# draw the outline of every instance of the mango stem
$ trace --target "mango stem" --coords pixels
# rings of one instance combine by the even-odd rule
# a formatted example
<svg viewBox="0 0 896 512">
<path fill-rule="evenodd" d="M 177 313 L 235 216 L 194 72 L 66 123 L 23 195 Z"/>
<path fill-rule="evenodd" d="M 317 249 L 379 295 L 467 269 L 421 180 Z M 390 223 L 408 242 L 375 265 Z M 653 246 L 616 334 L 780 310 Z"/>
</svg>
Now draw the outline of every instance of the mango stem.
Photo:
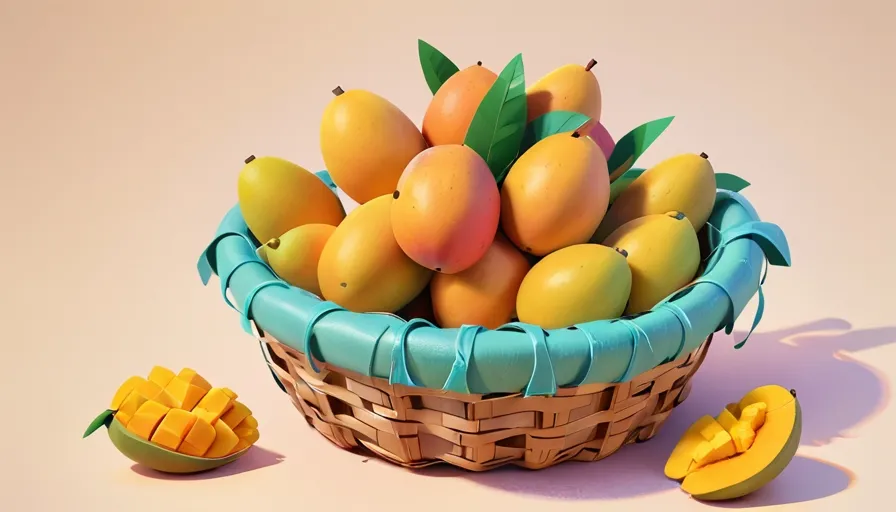
<svg viewBox="0 0 896 512">
<path fill-rule="evenodd" d="M 256 159 L 255 155 L 249 155 L 244 161 L 245 164 L 249 164 L 251 162 Z"/>
<path fill-rule="evenodd" d="M 339 96 L 343 94 L 344 94 L 345 91 L 340 87 L 342 86 L 337 86 L 336 88 L 332 90 L 332 92 L 335 96 Z"/>
<path fill-rule="evenodd" d="M 580 133 L 578 131 L 574 131 L 572 134 L 573 139 L 574 138 L 578 138 L 580 137 Z"/>
<path fill-rule="evenodd" d="M 586 72 L 587 71 L 591 71 L 591 70 L 597 63 L 597 61 L 596 60 L 592 58 L 587 64 L 585 67 Z"/>
<path fill-rule="evenodd" d="M 477 66 L 482 66 L 482 61 L 477 61 Z"/>
<path fill-rule="evenodd" d="M 708 155 L 704 152 L 701 152 L 699 155 L 701 158 L 708 159 Z"/>
<path fill-rule="evenodd" d="M 280 242 L 279 238 L 272 238 L 272 239 L 268 241 L 265 245 L 270 248 L 272 249 L 276 249 L 280 246 Z"/>
</svg>

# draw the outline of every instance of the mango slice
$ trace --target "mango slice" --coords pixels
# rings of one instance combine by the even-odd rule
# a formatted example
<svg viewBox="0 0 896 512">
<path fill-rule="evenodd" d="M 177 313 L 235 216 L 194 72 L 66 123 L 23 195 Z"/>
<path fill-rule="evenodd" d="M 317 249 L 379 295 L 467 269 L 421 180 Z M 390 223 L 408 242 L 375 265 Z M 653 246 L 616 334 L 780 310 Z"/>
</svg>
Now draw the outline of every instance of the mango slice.
<svg viewBox="0 0 896 512">
<path fill-rule="evenodd" d="M 237 427 L 242 428 L 244 427 L 247 428 L 257 429 L 258 423 L 255 417 L 250 415 L 237 425 Z"/>
<path fill-rule="evenodd" d="M 213 424 L 224 414 L 230 410 L 237 395 L 227 388 L 212 388 L 199 402 L 194 409 L 195 412 L 203 417 Z"/>
<path fill-rule="evenodd" d="M 224 414 L 220 418 L 220 420 L 225 422 L 230 428 L 234 429 L 239 426 L 241 422 L 251 415 L 251 411 L 247 406 L 236 400 L 234 400 L 231 408 Z"/>
<path fill-rule="evenodd" d="M 164 390 L 181 403 L 181 407 L 186 410 L 192 410 L 196 405 L 205 395 L 208 390 L 201 387 L 178 376 L 172 379 Z"/>
<path fill-rule="evenodd" d="M 216 433 L 215 428 L 209 423 L 201 418 L 197 417 L 196 420 L 190 430 L 184 438 L 177 450 L 179 452 L 188 455 L 199 457 L 204 456 L 215 439 Z"/>
<path fill-rule="evenodd" d="M 125 426 L 127 425 L 140 406 L 149 399 L 139 393 L 132 391 L 120 405 L 115 414 L 115 418 Z"/>
<path fill-rule="evenodd" d="M 256 429 L 247 427 L 234 428 L 234 432 L 239 438 L 237 445 L 232 449 L 230 453 L 235 453 L 247 448 L 259 440 L 259 433 Z"/>
<path fill-rule="evenodd" d="M 112 399 L 109 408 L 112 410 L 118 410 L 121 406 L 121 405 L 134 389 L 147 380 L 138 376 L 131 376 L 118 388 Z"/>
<path fill-rule="evenodd" d="M 682 481 L 681 488 L 696 499 L 707 501 L 734 499 L 753 492 L 777 477 L 793 458 L 799 445 L 802 422 L 801 410 L 795 392 L 776 385 L 769 385 L 750 390 L 739 403 L 727 405 L 717 420 L 707 416 L 701 418 L 690 427 L 673 451 L 666 465 L 666 476 Z M 682 470 L 686 458 L 692 459 L 686 470 Z"/>
<path fill-rule="evenodd" d="M 208 458 L 214 458 L 227 456 L 239 442 L 239 438 L 227 424 L 221 421 L 216 421 L 213 426 L 215 431 L 215 437 L 213 443 L 206 452 L 204 456 Z"/>
<path fill-rule="evenodd" d="M 161 403 L 149 400 L 143 403 L 137 410 L 128 422 L 127 429 L 143 439 L 149 440 L 155 430 L 170 409 Z"/>
<path fill-rule="evenodd" d="M 153 367 L 148 376 L 149 381 L 153 382 L 162 388 L 165 388 L 175 376 L 174 372 L 167 368 L 159 366 Z"/>
<path fill-rule="evenodd" d="M 153 442 L 171 450 L 177 450 L 185 437 L 190 431 L 197 418 L 192 412 L 179 409 L 172 409 L 166 414 L 164 418 L 158 426 L 150 439 Z"/>
</svg>

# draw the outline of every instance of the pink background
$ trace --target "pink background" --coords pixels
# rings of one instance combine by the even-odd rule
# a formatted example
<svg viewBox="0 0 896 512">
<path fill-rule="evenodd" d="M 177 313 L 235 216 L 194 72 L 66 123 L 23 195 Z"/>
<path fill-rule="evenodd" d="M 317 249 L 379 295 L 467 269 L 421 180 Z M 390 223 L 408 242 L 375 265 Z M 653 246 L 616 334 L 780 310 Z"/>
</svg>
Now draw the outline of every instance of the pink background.
<svg viewBox="0 0 896 512">
<path fill-rule="evenodd" d="M 0 492 L 6 509 L 19 511 L 270 510 L 277 508 L 356 511 L 453 510 L 626 510 L 653 506 L 672 511 L 702 508 L 661 476 L 663 460 L 687 424 L 737 398 L 755 384 L 778 383 L 799 390 L 806 420 L 799 455 L 778 480 L 740 505 L 782 505 L 814 511 L 879 506 L 891 500 L 896 412 L 886 404 L 895 358 L 893 206 L 893 69 L 893 2 L 867 0 L 799 2 L 630 2 L 416 1 L 118 1 L 8 0 L 0 4 L 0 144 L 3 156 L 0 209 L 6 222 L 3 257 L 3 406 Z M 320 115 L 335 85 L 382 93 L 419 122 L 430 96 L 417 63 L 416 38 L 423 37 L 464 67 L 479 60 L 497 72 L 516 52 L 523 52 L 529 82 L 559 65 L 596 58 L 604 96 L 604 123 L 617 138 L 641 122 L 669 115 L 678 117 L 638 164 L 649 165 L 679 152 L 708 152 L 717 171 L 735 173 L 754 183 L 745 193 L 766 220 L 780 223 L 790 238 L 794 268 L 772 268 L 767 285 L 768 309 L 759 333 L 739 352 L 729 337 L 718 337 L 690 395 L 656 439 L 591 465 L 568 464 L 538 473 L 511 470 L 475 475 L 442 469 L 418 474 L 339 450 L 313 431 L 274 385 L 253 339 L 242 333 L 237 316 L 219 297 L 217 281 L 203 289 L 193 265 L 226 210 L 234 204 L 237 172 L 248 154 L 283 156 L 315 171 L 322 167 L 317 135 Z M 82 441 L 79 435 L 127 375 L 146 373 L 153 364 L 196 368 L 216 384 L 230 386 L 256 412 L 262 436 L 254 453 L 229 468 L 197 478 L 171 481 L 132 466 L 101 433 Z M 748 327 L 755 302 L 738 321 L 739 331 Z"/>
</svg>

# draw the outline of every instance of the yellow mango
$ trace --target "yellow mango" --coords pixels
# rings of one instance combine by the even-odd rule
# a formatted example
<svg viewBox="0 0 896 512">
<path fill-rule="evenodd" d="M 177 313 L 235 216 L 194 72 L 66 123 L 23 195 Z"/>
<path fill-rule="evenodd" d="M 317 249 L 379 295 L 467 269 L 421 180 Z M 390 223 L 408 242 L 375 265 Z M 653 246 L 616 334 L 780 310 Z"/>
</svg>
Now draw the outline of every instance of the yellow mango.
<svg viewBox="0 0 896 512">
<path fill-rule="evenodd" d="M 171 409 L 165 416 L 154 432 L 150 440 L 170 450 L 176 451 L 198 418 L 191 412 L 180 409 Z"/>
<path fill-rule="evenodd" d="M 132 391 L 120 405 L 115 414 L 115 418 L 122 423 L 122 425 L 127 426 L 133 416 L 143 403 L 145 403 L 148 399 L 139 393 L 134 391 Z"/>
<path fill-rule="evenodd" d="M 239 428 L 246 428 L 257 429 L 258 425 L 257 419 L 253 415 L 249 415 L 236 426 Z"/>
<path fill-rule="evenodd" d="M 242 450 L 254 444 L 259 438 L 259 432 L 253 428 L 238 428 L 233 431 L 239 438 L 238 442 L 232 449 L 230 453 L 234 453 Z"/>
<path fill-rule="evenodd" d="M 600 120 L 602 103 L 602 96 L 599 82 L 591 70 L 597 62 L 593 59 L 585 65 L 577 64 L 567 64 L 555 69 L 546 75 L 540 78 L 527 88 L 527 112 L 529 121 L 551 111 L 569 111 L 581 113 L 589 117 L 592 124 Z M 586 134 L 590 127 L 585 127 L 582 132 Z"/>
<path fill-rule="evenodd" d="M 209 391 L 212 387 L 210 383 L 193 369 L 189 368 L 184 368 L 178 373 L 177 377 L 204 390 L 205 392 Z"/>
<path fill-rule="evenodd" d="M 432 275 L 432 271 L 416 263 L 405 254 L 394 237 L 391 212 L 393 198 L 391 192 L 360 205 L 347 216 L 330 237 L 322 251 L 318 271 L 318 278 L 323 298 L 354 312 L 383 312 L 394 313 L 407 304 L 425 288 Z"/>
<path fill-rule="evenodd" d="M 728 404 L 715 419 L 722 425 L 725 430 L 729 430 L 735 426 L 739 420 L 738 417 L 738 404 L 734 403 L 735 404 Z"/>
<path fill-rule="evenodd" d="M 321 179 L 302 167 L 286 160 L 274 157 L 250 157 L 240 173 L 238 180 L 238 197 L 240 210 L 249 229 L 260 242 L 281 236 L 292 228 L 306 224 L 321 224 L 338 225 L 346 214 L 338 197 Z"/>
<path fill-rule="evenodd" d="M 177 451 L 184 454 L 199 457 L 204 456 L 214 441 L 216 436 L 216 429 L 204 419 L 197 417 L 193 425 L 179 446 Z"/>
<path fill-rule="evenodd" d="M 224 414 L 219 419 L 224 422 L 233 429 L 238 427 L 245 419 L 251 415 L 251 410 L 241 402 L 234 400 L 231 408 Z"/>
<path fill-rule="evenodd" d="M 156 401 L 149 400 L 142 404 L 133 415 L 127 425 L 127 429 L 143 439 L 149 440 L 157 427 L 165 416 L 169 412 L 170 408 Z"/>
<path fill-rule="evenodd" d="M 520 321 L 540 326 L 545 329 L 560 328 L 596 320 L 616 318 L 622 314 L 632 286 L 632 273 L 626 261 L 625 255 L 611 248 L 595 244 L 578 244 L 563 248 L 546 256 L 535 264 L 524 277 L 518 291 L 516 301 L 516 312 Z"/>
<path fill-rule="evenodd" d="M 324 224 L 306 224 L 292 229 L 280 236 L 265 243 L 263 251 L 267 262 L 278 276 L 287 283 L 317 295 L 321 296 L 320 287 L 318 281 L 318 266 L 321 254 L 327 241 L 335 230 L 335 226 Z"/>
<path fill-rule="evenodd" d="M 175 373 L 169 369 L 161 366 L 153 367 L 148 376 L 148 380 L 156 384 L 162 388 L 165 388 L 175 376 Z"/>
<path fill-rule="evenodd" d="M 591 240 L 600 243 L 615 230 L 624 224 L 641 217 L 675 211 L 681 211 L 692 225 L 695 232 L 700 230 L 708 219 L 715 203 L 716 191 L 715 173 L 705 154 L 697 155 L 689 152 L 666 159 L 637 177 L 613 202 Z"/>
<path fill-rule="evenodd" d="M 139 392 L 149 400 L 157 402 L 169 408 L 181 408 L 182 406 L 181 402 L 174 397 L 163 388 L 154 382 L 146 380 L 136 386 L 135 391 Z"/>
<path fill-rule="evenodd" d="M 612 247 L 625 251 L 632 276 L 631 292 L 625 313 L 630 315 L 648 311 L 669 295 L 685 286 L 694 278 L 701 260 L 699 242 L 693 227 L 680 212 L 670 212 L 663 214 L 650 215 L 633 220 L 621 226 L 601 243 L 606 246 Z"/>
<path fill-rule="evenodd" d="M 236 395 L 226 388 L 212 388 L 200 401 L 194 409 L 202 409 L 214 415 L 215 421 L 232 407 Z"/>
<path fill-rule="evenodd" d="M 180 402 L 183 409 L 188 410 L 192 410 L 196 405 L 205 395 L 207 390 L 193 384 L 179 377 L 175 377 L 166 387 L 166 392 Z"/>
<path fill-rule="evenodd" d="M 118 389 L 113 397 L 109 408 L 113 410 L 118 410 L 126 398 L 139 386 L 147 380 L 142 377 L 136 376 L 132 376 L 127 379 Z"/>
<path fill-rule="evenodd" d="M 321 120 L 319 137 L 322 156 L 326 167 L 334 183 L 347 195 L 359 204 L 363 204 L 377 197 L 393 192 L 403 171 L 412 158 L 425 149 L 427 145 L 420 130 L 399 108 L 381 96 L 365 90 L 344 90 L 338 87 L 332 92 L 336 95 L 326 107 Z M 282 235 L 285 231 L 268 236 L 265 240 Z"/>
<path fill-rule="evenodd" d="M 203 456 L 211 458 L 223 457 L 231 453 L 232 449 L 238 444 L 239 438 L 227 424 L 221 421 L 216 421 L 213 426 L 215 431 L 215 437 L 213 442 Z"/>
</svg>

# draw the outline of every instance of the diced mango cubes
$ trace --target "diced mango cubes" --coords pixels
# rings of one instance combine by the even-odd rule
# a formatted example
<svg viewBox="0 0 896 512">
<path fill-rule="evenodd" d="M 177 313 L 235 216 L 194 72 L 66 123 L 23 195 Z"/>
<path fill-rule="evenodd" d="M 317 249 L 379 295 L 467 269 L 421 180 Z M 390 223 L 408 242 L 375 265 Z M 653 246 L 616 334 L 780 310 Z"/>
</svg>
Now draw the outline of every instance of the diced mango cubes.
<svg viewBox="0 0 896 512">
<path fill-rule="evenodd" d="M 238 395 L 227 387 L 213 387 L 193 369 L 185 368 L 176 373 L 162 366 L 154 366 L 146 378 L 136 376 L 128 378 L 117 390 L 111 402 L 115 420 L 133 434 L 162 448 L 189 456 L 212 458 L 224 457 L 243 450 L 253 445 L 259 438 L 258 423 L 247 406 L 237 401 Z"/>
<path fill-rule="evenodd" d="M 190 431 L 197 418 L 192 412 L 179 409 L 171 409 L 165 416 L 152 435 L 151 441 L 171 450 L 176 451 L 186 436 Z"/>
</svg>

